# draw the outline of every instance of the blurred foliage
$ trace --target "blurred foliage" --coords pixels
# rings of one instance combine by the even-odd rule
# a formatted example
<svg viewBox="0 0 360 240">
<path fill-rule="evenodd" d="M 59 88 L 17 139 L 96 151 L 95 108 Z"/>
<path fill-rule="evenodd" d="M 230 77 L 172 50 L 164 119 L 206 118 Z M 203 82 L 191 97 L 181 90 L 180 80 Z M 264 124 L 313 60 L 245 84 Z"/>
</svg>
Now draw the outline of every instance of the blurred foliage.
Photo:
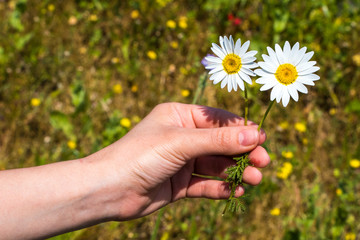
<svg viewBox="0 0 360 240">
<path fill-rule="evenodd" d="M 251 40 L 251 49 L 259 51 L 258 60 L 268 46 L 289 41 L 314 51 L 321 78 L 307 95 L 301 95 L 298 103 L 291 102 L 286 109 L 279 105 L 272 110 L 265 124 L 268 136 L 265 146 L 271 152 L 272 162 L 263 172 L 263 181 L 258 187 L 248 187 L 247 210 L 244 214 L 220 217 L 225 201 L 197 200 L 183 200 L 166 207 L 157 230 L 156 225 L 157 213 L 144 218 L 120 223 L 111 222 L 59 236 L 53 239 L 150 239 L 155 227 L 158 239 L 352 239 L 360 236 L 360 184 L 359 168 L 349 166 L 350 159 L 360 159 L 360 129 L 359 125 L 360 107 L 360 4 L 359 0 L 284 1 L 236 0 L 155 0 L 103 1 L 95 0 L 57 1 L 11 0 L 0 2 L 0 128 L 2 135 L 0 142 L 0 169 L 26 167 L 82 157 L 96 151 L 120 138 L 158 103 L 169 101 L 191 103 L 199 80 L 205 71 L 200 62 L 209 51 L 212 42 L 218 42 L 218 35 L 232 35 L 243 40 Z M 208 83 L 200 103 L 242 114 L 243 99 L 239 93 L 230 93 Z M 253 85 L 250 89 L 250 119 L 260 121 L 270 99 L 267 93 L 258 94 L 259 86 Z M 292 167 L 288 174 L 276 177 L 286 161 Z M 297 123 L 305 124 L 306 132 L 294 129 Z M 237 22 L 228 20 L 230 15 L 239 18 Z M 269 214 L 273 208 L 279 208 L 278 214 Z M 170 29 L 166 23 L 170 20 L 175 21 Z M 284 155 L 284 151 L 294 153 Z"/>
</svg>

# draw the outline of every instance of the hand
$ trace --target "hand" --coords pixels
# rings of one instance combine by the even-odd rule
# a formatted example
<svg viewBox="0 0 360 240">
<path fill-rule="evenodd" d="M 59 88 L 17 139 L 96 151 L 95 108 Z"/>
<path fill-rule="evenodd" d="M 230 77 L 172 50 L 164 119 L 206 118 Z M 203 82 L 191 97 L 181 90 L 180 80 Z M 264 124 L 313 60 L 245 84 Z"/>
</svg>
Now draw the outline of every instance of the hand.
<svg viewBox="0 0 360 240">
<path fill-rule="evenodd" d="M 243 126 L 243 120 L 235 115 L 223 110 L 200 106 L 174 103 L 158 105 L 150 114 L 125 136 L 113 144 L 83 159 L 65 161 L 29 168 L 0 171 L 0 197 L 0 208 L 1 236 L 5 239 L 25 239 L 44 238 L 111 220 L 124 220 L 136 218 L 149 214 L 171 202 L 187 197 L 203 197 L 216 199 L 229 198 L 230 192 L 227 184 L 221 181 L 194 176 L 193 173 L 225 178 L 225 169 L 234 163 L 232 156 L 251 151 L 249 156 L 254 167 L 248 167 L 244 170 L 243 181 L 256 186 L 261 180 L 262 175 L 255 167 L 265 167 L 270 161 L 265 149 L 259 146 L 265 141 L 265 133 L 257 131 L 257 125 Z M 237 189 L 236 196 L 240 196 L 244 191 L 241 187 Z"/>
<path fill-rule="evenodd" d="M 265 149 L 260 146 L 265 140 L 265 132 L 257 132 L 257 125 L 250 122 L 250 126 L 243 126 L 243 119 L 226 111 L 202 106 L 173 103 L 160 104 L 142 121 L 123 138 L 106 148 L 90 156 L 84 160 L 93 161 L 90 159 L 106 159 L 105 164 L 114 170 L 114 185 L 111 198 L 111 203 L 107 208 L 112 210 L 106 218 L 113 220 L 124 220 L 136 218 L 149 214 L 167 204 L 186 197 L 202 197 L 216 199 L 228 198 L 230 194 L 228 184 L 222 181 L 192 176 L 193 173 L 204 175 L 226 178 L 225 169 L 236 163 L 231 159 L 235 155 L 251 152 L 249 156 L 254 167 L 249 166 L 244 172 L 243 181 L 252 185 L 260 184 L 262 174 L 255 167 L 264 167 L 269 163 L 270 159 Z M 236 196 L 241 196 L 244 191 L 240 186 L 236 192 Z"/>
</svg>

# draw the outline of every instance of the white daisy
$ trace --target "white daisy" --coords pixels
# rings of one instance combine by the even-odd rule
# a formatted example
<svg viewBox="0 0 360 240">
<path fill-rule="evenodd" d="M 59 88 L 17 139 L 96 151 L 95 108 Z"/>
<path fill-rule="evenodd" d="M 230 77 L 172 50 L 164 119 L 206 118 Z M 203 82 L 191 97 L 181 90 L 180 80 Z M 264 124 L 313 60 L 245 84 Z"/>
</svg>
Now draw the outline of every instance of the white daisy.
<svg viewBox="0 0 360 240">
<path fill-rule="evenodd" d="M 275 98 L 278 103 L 282 98 L 282 103 L 285 108 L 289 104 L 290 96 L 297 102 L 299 97 L 298 91 L 306 94 L 308 91 L 304 85 L 308 85 L 315 86 L 314 81 L 319 80 L 320 77 L 313 73 L 321 69 L 315 65 L 317 61 L 309 61 L 314 53 L 313 51 L 306 53 L 307 48 L 305 47 L 299 49 L 299 45 L 298 41 L 291 49 L 289 42 L 286 40 L 283 51 L 277 43 L 275 46 L 275 52 L 272 48 L 268 47 L 267 48 L 269 55 L 262 54 L 264 62 L 257 62 L 262 69 L 256 69 L 254 72 L 261 77 L 256 80 L 256 83 L 263 84 L 263 86 L 259 90 L 264 91 L 271 89 L 270 99 L 272 102 Z"/>
<path fill-rule="evenodd" d="M 211 49 L 216 56 L 208 56 L 205 58 L 208 62 L 208 65 L 204 68 L 211 70 L 209 73 L 211 75 L 209 80 L 212 80 L 214 84 L 221 82 L 221 88 L 224 88 L 227 84 L 227 88 L 230 93 L 233 88 L 236 92 L 238 86 L 244 91 L 244 81 L 248 83 L 248 84 L 252 84 L 252 79 L 248 76 L 256 76 L 254 72 L 250 69 L 258 67 L 258 65 L 254 62 L 257 58 L 253 56 L 258 52 L 256 51 L 251 51 L 247 52 L 250 44 L 250 40 L 241 45 L 241 41 L 239 38 L 234 45 L 234 42 L 232 36 L 228 37 L 219 37 L 220 46 L 214 43 L 212 45 Z"/>
</svg>

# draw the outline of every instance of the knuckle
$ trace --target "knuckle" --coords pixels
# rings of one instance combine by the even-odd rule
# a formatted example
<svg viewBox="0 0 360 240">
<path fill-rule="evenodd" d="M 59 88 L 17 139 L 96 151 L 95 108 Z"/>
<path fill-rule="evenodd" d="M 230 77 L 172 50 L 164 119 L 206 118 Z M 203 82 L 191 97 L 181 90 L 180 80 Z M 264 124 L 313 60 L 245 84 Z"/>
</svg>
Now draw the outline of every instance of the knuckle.
<svg viewBox="0 0 360 240">
<path fill-rule="evenodd" d="M 223 150 L 228 149 L 230 145 L 232 142 L 232 137 L 231 133 L 229 129 L 221 128 L 217 128 L 219 129 L 214 129 L 213 134 L 213 141 L 216 146 L 221 150 Z"/>
</svg>

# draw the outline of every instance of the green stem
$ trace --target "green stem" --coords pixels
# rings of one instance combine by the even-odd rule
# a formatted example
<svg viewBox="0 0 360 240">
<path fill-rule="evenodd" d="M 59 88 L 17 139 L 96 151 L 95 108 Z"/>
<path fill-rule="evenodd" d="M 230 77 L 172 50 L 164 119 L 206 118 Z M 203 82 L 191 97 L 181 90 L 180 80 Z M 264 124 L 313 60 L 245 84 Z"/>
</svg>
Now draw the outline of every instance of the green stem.
<svg viewBox="0 0 360 240">
<path fill-rule="evenodd" d="M 206 72 L 205 74 L 201 75 L 199 79 L 197 88 L 193 99 L 192 104 L 195 104 L 200 103 L 202 96 L 204 92 L 204 90 L 206 86 L 206 82 L 208 75 Z"/>
<path fill-rule="evenodd" d="M 224 216 L 230 203 L 230 202 L 234 196 L 236 188 L 236 185 L 233 183 L 231 183 L 231 192 L 230 196 L 227 201 L 226 205 L 222 213 L 222 216 Z"/>
<path fill-rule="evenodd" d="M 275 101 L 271 101 L 271 102 L 268 107 L 260 123 L 258 127 L 258 131 L 260 130 L 263 124 L 263 123 L 265 120 L 271 108 Z"/>
<path fill-rule="evenodd" d="M 157 237 L 157 236 L 161 221 L 162 216 L 164 212 L 164 207 L 160 209 L 158 213 L 156 221 L 155 226 L 151 235 L 151 240 L 159 239 Z"/>
<path fill-rule="evenodd" d="M 248 114 L 248 94 L 246 84 L 244 84 L 244 88 L 245 102 L 245 121 L 244 125 L 247 126 Z"/>
</svg>

